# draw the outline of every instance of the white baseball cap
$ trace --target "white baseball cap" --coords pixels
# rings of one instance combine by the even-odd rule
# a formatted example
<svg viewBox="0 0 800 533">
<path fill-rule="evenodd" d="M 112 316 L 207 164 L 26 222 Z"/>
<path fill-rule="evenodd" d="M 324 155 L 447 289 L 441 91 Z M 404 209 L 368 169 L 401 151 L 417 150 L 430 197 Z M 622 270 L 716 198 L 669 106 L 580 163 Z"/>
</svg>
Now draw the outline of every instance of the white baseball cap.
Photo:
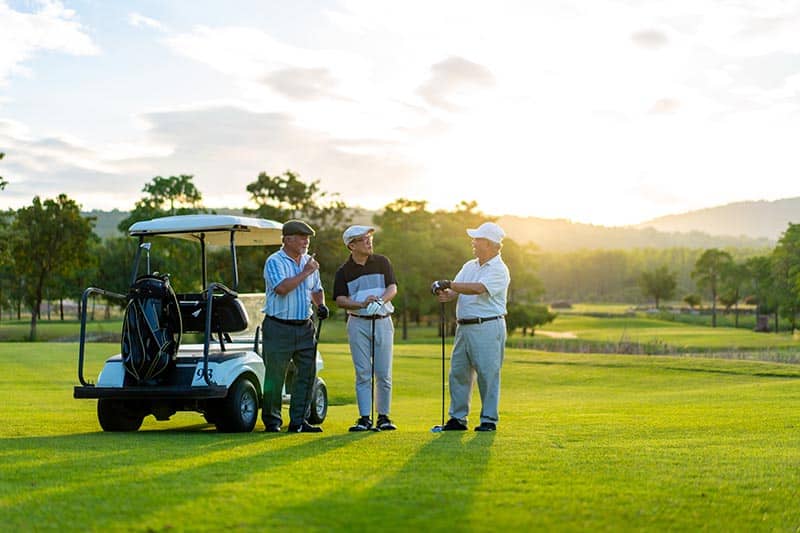
<svg viewBox="0 0 800 533">
<path fill-rule="evenodd" d="M 467 229 L 467 234 L 473 238 L 482 238 L 487 239 L 498 244 L 500 244 L 505 235 L 504 231 L 498 224 L 491 222 L 487 222 L 475 229 Z"/>
<path fill-rule="evenodd" d="M 373 232 L 375 231 L 375 227 L 360 225 L 352 225 L 345 230 L 343 234 L 343 241 L 346 246 L 350 244 L 353 240 Z"/>
</svg>

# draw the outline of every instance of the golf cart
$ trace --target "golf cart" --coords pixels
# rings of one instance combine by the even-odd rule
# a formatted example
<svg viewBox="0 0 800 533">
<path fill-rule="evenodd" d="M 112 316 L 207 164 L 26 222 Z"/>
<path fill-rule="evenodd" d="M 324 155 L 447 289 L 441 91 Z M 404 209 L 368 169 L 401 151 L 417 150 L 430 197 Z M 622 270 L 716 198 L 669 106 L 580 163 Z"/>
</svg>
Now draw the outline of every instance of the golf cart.
<svg viewBox="0 0 800 533">
<path fill-rule="evenodd" d="M 250 432 L 254 428 L 262 398 L 265 373 L 257 319 L 252 326 L 247 307 L 258 317 L 264 294 L 253 295 L 248 306 L 243 295 L 238 294 L 237 246 L 260 246 L 280 244 L 282 224 L 270 220 L 224 215 L 181 215 L 138 222 L 129 227 L 129 234 L 140 242 L 133 260 L 130 289 L 126 295 L 92 287 L 83 292 L 78 368 L 79 386 L 74 386 L 74 398 L 97 399 L 98 420 L 103 431 L 137 431 L 145 417 L 152 414 L 157 420 L 167 420 L 178 411 L 197 411 L 220 432 Z M 95 385 L 84 378 L 87 297 L 94 294 L 126 302 L 120 353 L 107 359 Z M 150 271 L 150 250 L 158 251 L 158 240 L 152 237 L 183 239 L 199 243 L 202 265 L 202 293 L 174 293 L 169 276 Z M 220 282 L 207 283 L 207 246 L 229 245 L 232 263 L 232 289 Z M 326 418 L 328 403 L 326 384 L 316 376 L 308 418 L 311 423 L 320 424 Z M 202 344 L 181 344 L 182 335 L 192 333 L 200 336 Z M 284 391 L 286 402 L 293 378 L 291 365 Z M 143 251 L 146 256 L 146 274 L 139 275 Z M 322 359 L 317 351 L 317 372 L 322 369 Z"/>
</svg>

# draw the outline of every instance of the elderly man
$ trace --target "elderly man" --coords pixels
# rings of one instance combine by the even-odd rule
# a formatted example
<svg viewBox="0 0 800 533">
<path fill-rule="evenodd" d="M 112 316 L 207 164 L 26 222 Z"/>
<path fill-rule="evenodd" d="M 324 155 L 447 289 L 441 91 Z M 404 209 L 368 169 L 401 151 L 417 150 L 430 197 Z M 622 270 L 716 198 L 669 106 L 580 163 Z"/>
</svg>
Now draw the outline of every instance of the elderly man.
<svg viewBox="0 0 800 533">
<path fill-rule="evenodd" d="M 389 417 L 390 412 L 392 385 L 392 364 L 394 328 L 391 316 L 394 309 L 391 301 L 397 293 L 397 284 L 390 261 L 384 256 L 373 253 L 373 239 L 374 227 L 355 225 L 347 228 L 343 234 L 343 241 L 351 254 L 348 260 L 340 266 L 335 275 L 334 296 L 337 305 L 348 312 L 347 332 L 355 371 L 355 385 L 359 417 L 349 431 L 356 432 L 372 429 L 373 394 L 377 393 L 377 407 L 378 415 L 375 427 L 383 431 L 397 429 Z M 377 386 L 374 390 L 373 378 L 377 378 Z"/>
<path fill-rule="evenodd" d="M 431 289 L 441 303 L 457 300 L 456 315 L 458 324 L 452 353 L 449 379 L 450 397 L 449 420 L 442 429 L 446 431 L 466 430 L 473 384 L 477 377 L 482 406 L 479 425 L 474 430 L 482 432 L 495 431 L 499 416 L 500 372 L 503 360 L 506 335 L 506 305 L 510 274 L 500 254 L 504 232 L 500 226 L 492 222 L 486 222 L 476 229 L 468 229 L 467 233 L 472 239 L 472 246 L 475 259 L 466 262 L 453 280 L 438 280 L 433 283 Z"/>
<path fill-rule="evenodd" d="M 289 410 L 290 420 L 288 432 L 293 433 L 307 432 L 316 433 L 323 431 L 320 427 L 310 425 L 305 419 L 316 372 L 316 352 L 314 323 L 311 319 L 312 303 L 317 306 L 317 314 L 320 319 L 327 318 L 328 314 L 319 274 L 319 264 L 308 252 L 310 239 L 316 232 L 304 221 L 292 220 L 285 223 L 282 230 L 282 248 L 268 257 L 265 264 L 266 302 L 263 310 L 265 317 L 262 324 L 263 338 L 263 349 L 266 365 L 262 419 L 266 432 L 280 432 L 281 425 L 282 390 L 284 386 L 289 360 L 295 361 L 296 371 Z"/>
</svg>

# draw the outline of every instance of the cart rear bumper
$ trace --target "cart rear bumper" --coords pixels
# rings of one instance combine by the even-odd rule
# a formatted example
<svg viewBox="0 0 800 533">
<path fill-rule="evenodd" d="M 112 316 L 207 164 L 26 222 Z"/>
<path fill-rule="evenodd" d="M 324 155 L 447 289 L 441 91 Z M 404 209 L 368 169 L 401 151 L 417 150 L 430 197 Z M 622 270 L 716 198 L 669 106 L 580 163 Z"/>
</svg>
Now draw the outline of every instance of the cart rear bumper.
<svg viewBox="0 0 800 533">
<path fill-rule="evenodd" d="M 228 392 L 228 388 L 223 386 L 193 387 L 188 387 L 127 386 L 123 388 L 115 387 L 75 386 L 73 396 L 77 399 L 133 399 L 156 400 L 197 400 L 225 398 Z"/>
</svg>

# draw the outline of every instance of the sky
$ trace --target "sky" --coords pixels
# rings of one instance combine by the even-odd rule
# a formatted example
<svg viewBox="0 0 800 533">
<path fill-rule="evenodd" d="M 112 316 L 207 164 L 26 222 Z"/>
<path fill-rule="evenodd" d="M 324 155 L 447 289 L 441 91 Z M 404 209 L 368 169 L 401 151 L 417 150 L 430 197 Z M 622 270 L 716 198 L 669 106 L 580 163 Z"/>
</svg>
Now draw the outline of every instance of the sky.
<svg viewBox="0 0 800 533">
<path fill-rule="evenodd" d="M 800 197 L 800 37 L 800 2 L 772 0 L 543 0 L 539 1 L 357 0 L 228 1 L 178 0 L 106 1 L 0 0 L 0 153 L 0 174 L 9 184 L 0 194 L 0 208 L 17 208 L 64 192 L 86 209 L 131 209 L 153 177 L 192 174 L 207 207 L 254 206 L 245 188 L 262 172 L 275 176 L 290 170 L 351 206 L 378 209 L 399 198 L 427 201 L 430 209 L 453 209 L 462 201 L 475 201 L 483 213 L 556 218 L 608 226 L 635 224 L 660 216 L 740 201 Z"/>
</svg>

